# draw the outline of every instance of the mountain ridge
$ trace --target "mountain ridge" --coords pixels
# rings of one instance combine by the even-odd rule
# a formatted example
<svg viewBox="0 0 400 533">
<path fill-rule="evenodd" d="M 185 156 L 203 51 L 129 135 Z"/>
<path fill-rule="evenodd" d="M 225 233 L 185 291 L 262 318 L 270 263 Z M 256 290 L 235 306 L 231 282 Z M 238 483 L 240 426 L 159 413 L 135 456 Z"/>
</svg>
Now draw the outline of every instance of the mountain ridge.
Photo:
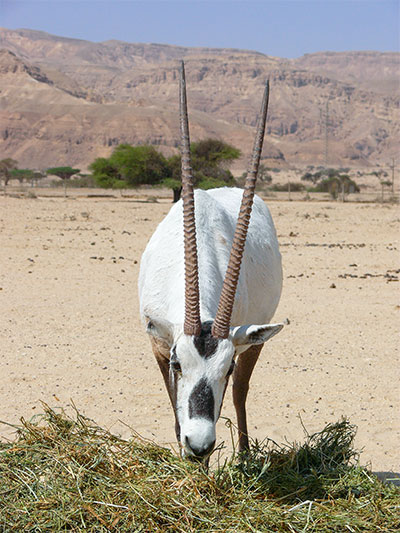
<svg viewBox="0 0 400 533">
<path fill-rule="evenodd" d="M 23 165 L 50 166 L 56 163 L 48 158 L 57 154 L 57 163 L 86 167 L 97 156 L 107 156 L 119 142 L 156 144 L 167 155 L 176 152 L 179 143 L 177 97 L 178 58 L 185 60 L 192 139 L 216 136 L 239 147 L 244 155 L 238 166 L 243 168 L 251 148 L 254 128 L 265 79 L 270 78 L 272 87 L 264 156 L 266 164 L 271 166 L 325 164 L 327 126 L 328 130 L 328 165 L 369 165 L 387 161 L 396 155 L 400 133 L 398 112 L 400 100 L 398 89 L 400 54 L 389 52 L 318 52 L 295 59 L 278 58 L 247 50 L 181 47 L 173 45 L 134 43 L 112 40 L 99 43 L 56 36 L 35 30 L 0 30 L 0 47 L 7 51 L 0 54 L 0 157 L 14 157 Z M 24 136 L 16 126 L 15 113 L 19 113 L 27 130 Z M 75 129 L 65 118 L 74 116 Z"/>
</svg>

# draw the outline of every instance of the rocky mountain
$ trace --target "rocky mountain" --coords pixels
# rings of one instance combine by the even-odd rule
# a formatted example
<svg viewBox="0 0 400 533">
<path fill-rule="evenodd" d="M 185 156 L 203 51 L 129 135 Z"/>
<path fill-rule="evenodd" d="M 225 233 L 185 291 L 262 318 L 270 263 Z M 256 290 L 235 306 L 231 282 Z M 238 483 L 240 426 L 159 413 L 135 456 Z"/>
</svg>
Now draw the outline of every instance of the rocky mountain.
<svg viewBox="0 0 400 533">
<path fill-rule="evenodd" d="M 122 142 L 155 144 L 166 154 L 175 153 L 179 142 L 177 96 L 179 59 L 184 59 L 186 65 L 191 133 L 192 141 L 214 135 L 242 149 L 243 157 L 236 169 L 244 169 L 251 148 L 255 123 L 265 80 L 270 77 L 271 89 L 268 134 L 263 154 L 267 166 L 323 164 L 328 152 L 328 165 L 360 166 L 386 163 L 396 155 L 399 142 L 399 74 L 400 54 L 371 52 L 317 53 L 290 60 L 245 50 L 181 47 L 168 45 L 127 43 L 116 41 L 97 43 L 59 37 L 36 31 L 1 29 L 0 34 L 0 158 L 13 157 L 23 166 L 38 168 L 66 164 L 84 168 L 96 157 L 109 155 L 113 148 Z"/>
</svg>

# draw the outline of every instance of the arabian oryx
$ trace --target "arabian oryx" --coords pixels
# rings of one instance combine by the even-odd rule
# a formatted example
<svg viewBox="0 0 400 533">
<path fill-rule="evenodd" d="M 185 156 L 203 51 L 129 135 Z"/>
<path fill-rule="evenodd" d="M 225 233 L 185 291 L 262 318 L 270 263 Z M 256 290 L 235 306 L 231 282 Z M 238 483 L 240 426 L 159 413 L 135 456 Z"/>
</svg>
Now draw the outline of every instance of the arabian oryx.
<svg viewBox="0 0 400 533">
<path fill-rule="evenodd" d="M 245 405 L 251 375 L 264 342 L 280 331 L 284 324 L 269 324 L 280 299 L 282 280 L 281 257 L 273 222 L 267 206 L 254 193 L 264 134 L 269 92 L 268 81 L 265 89 L 252 157 L 244 191 L 237 188 L 224 188 L 193 191 L 184 66 L 182 61 L 180 76 L 180 118 L 182 142 L 182 200 L 175 204 L 152 236 L 142 256 L 140 268 L 139 289 L 141 313 L 152 343 L 152 348 L 163 376 L 174 411 L 176 424 L 175 428 L 182 456 L 207 460 L 215 445 L 216 427 L 229 377 L 233 376 L 233 400 L 236 411 L 239 434 L 239 450 L 245 450 L 249 447 Z"/>
</svg>

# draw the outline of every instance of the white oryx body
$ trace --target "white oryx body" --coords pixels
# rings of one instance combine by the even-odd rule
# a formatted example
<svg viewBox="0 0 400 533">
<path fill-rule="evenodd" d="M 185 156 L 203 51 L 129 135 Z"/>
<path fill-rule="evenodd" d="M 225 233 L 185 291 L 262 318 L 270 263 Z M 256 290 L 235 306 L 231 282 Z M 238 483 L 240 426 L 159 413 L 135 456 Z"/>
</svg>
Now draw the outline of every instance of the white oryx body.
<svg viewBox="0 0 400 533">
<path fill-rule="evenodd" d="M 231 321 L 232 331 L 228 339 L 220 339 L 214 355 L 209 358 L 200 353 L 192 337 L 184 334 L 183 323 L 185 302 L 184 287 L 185 283 L 182 208 L 182 201 L 175 204 L 152 236 L 143 254 L 140 267 L 139 288 L 141 316 L 148 326 L 148 333 L 153 336 L 153 348 L 168 388 L 176 417 L 177 435 L 184 455 L 205 455 L 200 450 L 210 450 L 215 442 L 215 425 L 218 419 L 229 376 L 234 367 L 234 360 L 254 343 L 260 344 L 281 329 L 282 325 L 278 325 L 260 341 L 247 342 L 245 337 L 259 328 L 253 324 L 269 324 L 280 299 L 282 283 L 281 259 L 274 225 L 267 206 L 259 197 L 255 196 Z M 222 188 L 207 191 L 195 190 L 196 235 L 198 250 L 200 301 L 200 312 L 203 323 L 212 322 L 215 316 L 231 249 L 239 209 L 243 191 L 236 188 Z M 179 360 L 180 372 L 177 377 L 170 365 Z M 164 368 L 168 364 L 168 378 Z"/>
<path fill-rule="evenodd" d="M 184 291 L 185 287 L 182 201 L 178 201 L 172 208 L 166 217 L 159 225 L 149 242 L 142 256 L 139 280 L 140 311 L 144 320 L 167 320 L 174 325 L 175 337 L 182 333 L 185 301 Z M 256 196 L 254 202 L 245 247 L 231 321 L 231 326 L 268 323 L 273 316 L 280 298 L 282 283 L 281 259 L 274 225 L 268 209 L 264 202 Z M 220 188 L 206 191 L 195 190 L 195 199 L 196 234 L 198 251 L 200 302 L 200 314 L 203 321 L 212 321 L 216 314 L 220 294 L 228 263 L 243 190 L 236 188 Z"/>
</svg>

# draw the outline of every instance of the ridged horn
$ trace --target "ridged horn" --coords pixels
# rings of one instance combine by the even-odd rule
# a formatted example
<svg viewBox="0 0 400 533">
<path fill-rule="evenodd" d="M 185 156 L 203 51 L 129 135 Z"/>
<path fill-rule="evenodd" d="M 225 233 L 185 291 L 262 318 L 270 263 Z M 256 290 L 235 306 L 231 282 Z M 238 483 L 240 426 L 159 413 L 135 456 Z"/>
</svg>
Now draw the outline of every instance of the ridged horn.
<svg viewBox="0 0 400 533">
<path fill-rule="evenodd" d="M 200 305 L 196 235 L 193 182 L 193 175 L 191 165 L 189 132 L 187 108 L 186 87 L 184 63 L 182 60 L 180 74 L 180 118 L 181 140 L 182 184 L 183 215 L 184 237 L 185 290 L 185 306 L 184 333 L 187 335 L 194 335 L 199 336 L 201 332 Z"/>
<path fill-rule="evenodd" d="M 257 176 L 262 149 L 268 107 L 269 93 L 269 79 L 265 88 L 260 114 L 258 120 L 256 135 L 254 143 L 253 152 L 245 184 L 240 210 L 236 227 L 229 261 L 222 289 L 217 311 L 212 328 L 212 335 L 217 338 L 227 338 L 229 334 L 230 323 L 239 276 L 242 258 L 244 250 L 254 197 Z"/>
</svg>

